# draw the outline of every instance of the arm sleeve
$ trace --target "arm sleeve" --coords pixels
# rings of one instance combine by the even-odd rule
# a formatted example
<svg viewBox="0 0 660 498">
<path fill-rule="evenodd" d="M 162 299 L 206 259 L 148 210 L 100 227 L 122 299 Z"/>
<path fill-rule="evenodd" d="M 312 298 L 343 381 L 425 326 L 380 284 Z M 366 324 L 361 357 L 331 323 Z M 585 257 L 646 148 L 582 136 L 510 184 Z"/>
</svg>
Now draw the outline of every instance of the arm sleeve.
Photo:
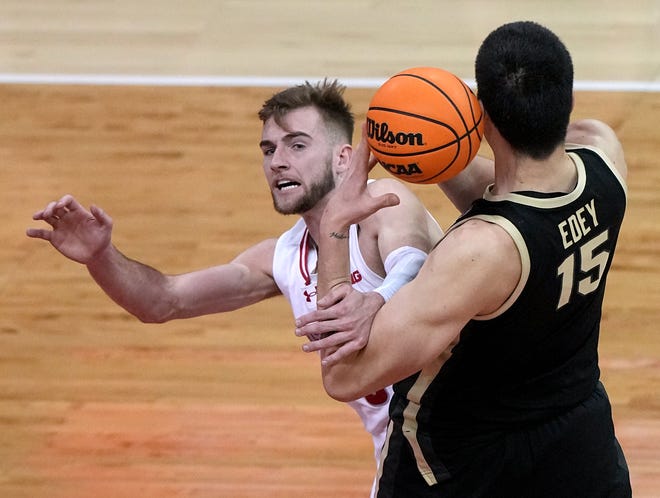
<svg viewBox="0 0 660 498">
<path fill-rule="evenodd" d="M 427 258 L 427 253 L 419 249 L 409 246 L 402 246 L 391 252 L 386 258 L 384 265 L 386 276 L 382 284 L 373 290 L 382 296 L 386 302 L 404 285 L 410 281 L 415 277 Z"/>
</svg>

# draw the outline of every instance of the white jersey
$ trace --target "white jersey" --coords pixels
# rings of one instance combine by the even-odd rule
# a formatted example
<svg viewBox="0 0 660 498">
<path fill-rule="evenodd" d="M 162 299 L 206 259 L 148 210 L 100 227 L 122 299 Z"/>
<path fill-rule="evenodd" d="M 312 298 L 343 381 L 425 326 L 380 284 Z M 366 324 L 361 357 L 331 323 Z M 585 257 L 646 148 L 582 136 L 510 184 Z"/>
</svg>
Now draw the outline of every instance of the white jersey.
<svg viewBox="0 0 660 498">
<path fill-rule="evenodd" d="M 296 318 L 309 312 L 316 310 L 317 278 L 316 272 L 317 260 L 317 250 L 310 238 L 305 222 L 301 218 L 292 228 L 280 236 L 276 245 L 273 262 L 273 277 L 280 290 L 290 303 L 293 313 Z M 374 445 L 376 461 L 380 461 L 380 453 L 385 439 L 389 417 L 389 404 L 392 394 L 392 388 L 388 388 L 348 403 L 359 415 L 366 429 L 372 436 Z M 357 226 L 352 224 L 349 234 L 351 280 L 354 288 L 362 292 L 371 291 L 383 282 L 383 278 L 371 270 L 365 262 L 359 248 Z"/>
</svg>

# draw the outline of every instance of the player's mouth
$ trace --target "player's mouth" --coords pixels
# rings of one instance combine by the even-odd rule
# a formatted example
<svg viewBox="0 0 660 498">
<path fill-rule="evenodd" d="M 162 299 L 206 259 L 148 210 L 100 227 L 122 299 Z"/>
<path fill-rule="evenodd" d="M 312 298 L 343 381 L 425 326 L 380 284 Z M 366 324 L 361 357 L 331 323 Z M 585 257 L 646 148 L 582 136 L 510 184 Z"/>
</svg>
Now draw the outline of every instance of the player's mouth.
<svg viewBox="0 0 660 498">
<path fill-rule="evenodd" d="M 294 189 L 300 186 L 300 183 L 290 180 L 282 180 L 277 182 L 276 187 L 279 191 L 286 191 Z"/>
</svg>

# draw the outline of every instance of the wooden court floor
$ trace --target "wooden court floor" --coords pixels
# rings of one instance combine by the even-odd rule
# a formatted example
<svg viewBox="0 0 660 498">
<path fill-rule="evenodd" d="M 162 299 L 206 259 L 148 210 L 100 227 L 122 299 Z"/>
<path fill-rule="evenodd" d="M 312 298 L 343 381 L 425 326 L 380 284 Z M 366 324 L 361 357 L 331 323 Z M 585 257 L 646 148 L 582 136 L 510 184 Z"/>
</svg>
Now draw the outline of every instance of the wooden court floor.
<svg viewBox="0 0 660 498">
<path fill-rule="evenodd" d="M 173 274 L 225 262 L 247 246 L 283 232 L 295 219 L 274 214 L 260 166 L 258 107 L 276 88 L 36 85 L 0 83 L 0 192 L 4 203 L 0 223 L 0 497 L 5 498 L 258 498 L 366 498 L 374 472 L 371 442 L 353 411 L 323 394 L 317 357 L 302 354 L 287 305 L 281 297 L 237 312 L 159 325 L 143 325 L 112 303 L 93 283 L 84 268 L 59 256 L 46 243 L 25 237 L 32 213 L 67 192 L 85 204 L 98 203 L 115 219 L 114 243 L 129 256 Z M 390 3 L 367 0 L 144 0 L 140 1 L 4 0 L 0 4 L 0 77 L 17 74 L 292 77 L 382 78 L 412 65 L 438 65 L 470 79 L 478 42 L 496 25 L 515 19 L 536 19 L 557 32 L 571 49 L 578 81 L 660 81 L 660 2 L 601 0 L 567 1 L 402 0 Z M 576 92 L 575 117 L 597 117 L 613 125 L 623 142 L 629 167 L 629 207 L 608 283 L 600 349 L 602 376 L 612 400 L 617 433 L 628 458 L 636 498 L 660 498 L 660 134 L 660 92 Z M 417 186 L 415 190 L 444 227 L 458 215 L 434 186 Z M 347 94 L 360 120 L 374 89 L 353 88 Z"/>
<path fill-rule="evenodd" d="M 281 232 L 295 219 L 274 214 L 260 167 L 258 107 L 274 88 L 196 88 L 0 85 L 3 118 L 0 122 L 1 191 L 5 207 L 0 226 L 0 435 L 0 496 L 33 498 L 196 497 L 367 497 L 374 467 L 370 441 L 353 411 L 323 394 L 316 358 L 302 353 L 286 303 L 280 298 L 241 311 L 160 325 L 143 325 L 110 302 L 90 279 L 83 267 L 62 258 L 47 243 L 24 237 L 33 212 L 64 193 L 74 193 L 83 204 L 98 203 L 115 219 L 114 242 L 125 254 L 172 273 L 224 262 L 248 245 Z M 612 123 L 623 140 L 629 164 L 629 207 L 609 283 L 602 329 L 601 362 L 603 379 L 611 395 L 618 434 L 628 457 L 636 498 L 660 497 L 660 291 L 659 152 L 655 116 L 660 115 L 660 93 L 577 93 L 575 117 L 597 116 Z M 434 186 L 413 187 L 444 226 L 457 215 Z M 372 90 L 350 89 L 348 93 L 360 120 Z"/>
</svg>

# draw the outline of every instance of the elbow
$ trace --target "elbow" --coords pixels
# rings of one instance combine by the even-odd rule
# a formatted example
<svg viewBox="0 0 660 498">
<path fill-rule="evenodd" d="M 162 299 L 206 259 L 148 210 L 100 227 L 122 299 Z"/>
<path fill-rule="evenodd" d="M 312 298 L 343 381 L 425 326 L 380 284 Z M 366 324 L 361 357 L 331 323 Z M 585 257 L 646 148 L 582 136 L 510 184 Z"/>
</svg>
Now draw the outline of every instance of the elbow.
<svg viewBox="0 0 660 498">
<path fill-rule="evenodd" d="M 153 314 L 148 314 L 134 314 L 139 321 L 145 324 L 161 324 L 170 320 L 167 317 Z"/>
<path fill-rule="evenodd" d="M 161 324 L 172 320 L 180 316 L 180 312 L 174 303 L 168 302 L 166 303 L 153 303 L 149 306 L 143 307 L 142 308 L 128 309 L 128 311 L 144 324 Z"/>
<path fill-rule="evenodd" d="M 348 383 L 338 381 L 335 377 L 330 374 L 324 374 L 323 379 L 323 383 L 326 393 L 332 398 L 341 402 L 350 402 L 359 399 L 362 395 L 361 393 Z"/>
<path fill-rule="evenodd" d="M 329 385 L 324 383 L 326 392 L 330 397 L 337 401 L 342 402 L 349 402 L 354 401 L 360 397 L 352 392 L 337 386 Z"/>
<path fill-rule="evenodd" d="M 175 319 L 184 318 L 191 316 L 186 313 L 185 304 L 170 287 L 166 287 L 158 295 L 143 301 L 134 310 L 130 310 L 142 323 L 149 324 L 160 324 L 168 322 Z"/>
</svg>

